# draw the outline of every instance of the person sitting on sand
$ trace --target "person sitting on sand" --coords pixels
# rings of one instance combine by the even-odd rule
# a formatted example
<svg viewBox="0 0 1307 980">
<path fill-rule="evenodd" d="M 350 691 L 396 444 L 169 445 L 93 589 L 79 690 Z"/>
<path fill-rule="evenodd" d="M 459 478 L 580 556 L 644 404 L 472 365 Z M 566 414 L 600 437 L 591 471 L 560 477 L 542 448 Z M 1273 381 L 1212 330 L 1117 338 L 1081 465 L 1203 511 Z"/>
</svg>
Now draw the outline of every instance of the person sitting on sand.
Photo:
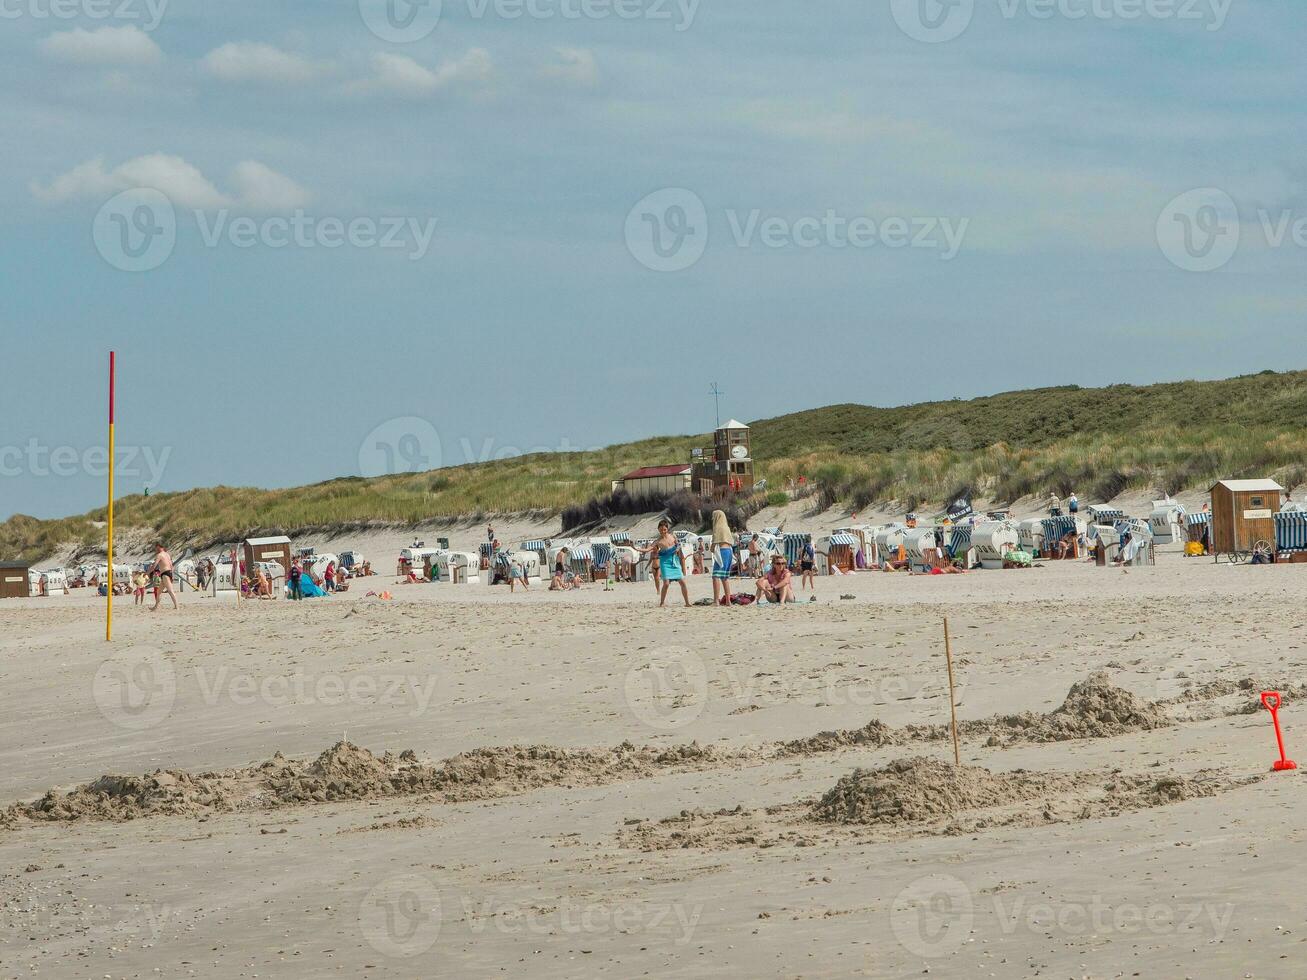
<svg viewBox="0 0 1307 980">
<path fill-rule="evenodd" d="M 1059 559 L 1066 559 L 1076 546 L 1078 537 L 1076 530 L 1070 530 L 1057 542 L 1058 556 Z"/>
<path fill-rule="evenodd" d="M 894 557 L 886 557 L 882 566 L 884 571 L 898 571 L 906 568 L 911 569 L 906 554 L 906 546 L 900 542 Z"/>
<path fill-rule="evenodd" d="M 781 555 L 773 555 L 771 567 L 766 574 L 757 579 L 756 586 L 755 601 L 766 600 L 773 603 L 795 602 L 792 585 L 792 576 L 785 557 Z"/>
<path fill-rule="evenodd" d="M 754 599 L 766 598 L 770 602 L 794 602 L 792 575 L 786 559 L 783 555 L 777 554 L 771 557 L 770 567 L 755 583 L 760 588 Z"/>
<path fill-rule="evenodd" d="M 1124 565 L 1134 557 L 1134 552 L 1139 549 L 1131 549 L 1133 538 L 1132 533 L 1127 530 L 1122 536 L 1119 542 L 1117 556 L 1113 559 L 1113 563 L 1119 565 Z"/>
</svg>

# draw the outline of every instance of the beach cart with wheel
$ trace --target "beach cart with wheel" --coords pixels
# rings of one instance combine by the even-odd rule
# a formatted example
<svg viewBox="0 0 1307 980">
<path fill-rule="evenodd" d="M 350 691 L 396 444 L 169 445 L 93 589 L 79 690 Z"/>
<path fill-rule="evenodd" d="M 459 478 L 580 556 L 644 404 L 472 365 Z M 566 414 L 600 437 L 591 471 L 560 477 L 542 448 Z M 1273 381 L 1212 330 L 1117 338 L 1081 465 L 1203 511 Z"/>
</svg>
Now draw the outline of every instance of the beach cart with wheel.
<svg viewBox="0 0 1307 980">
<path fill-rule="evenodd" d="M 1280 513 L 1283 488 L 1273 480 L 1251 479 L 1247 480 L 1222 480 L 1211 487 L 1211 504 L 1210 549 L 1215 562 L 1245 563 L 1257 556 L 1274 556 L 1276 548 L 1276 515 Z"/>
</svg>

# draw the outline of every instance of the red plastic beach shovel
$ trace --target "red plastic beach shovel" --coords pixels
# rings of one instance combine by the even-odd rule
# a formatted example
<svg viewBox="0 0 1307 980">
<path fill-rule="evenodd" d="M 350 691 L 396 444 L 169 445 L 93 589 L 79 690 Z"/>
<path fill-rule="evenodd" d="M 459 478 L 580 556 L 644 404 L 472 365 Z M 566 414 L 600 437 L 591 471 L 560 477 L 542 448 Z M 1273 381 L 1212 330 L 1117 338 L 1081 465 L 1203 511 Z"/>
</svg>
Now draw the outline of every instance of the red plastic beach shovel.
<svg viewBox="0 0 1307 980">
<path fill-rule="evenodd" d="M 1280 757 L 1272 766 L 1272 771 L 1284 771 L 1297 769 L 1297 763 L 1286 758 L 1280 724 L 1278 718 L 1278 711 L 1281 705 L 1281 696 L 1279 692 L 1262 692 L 1261 697 L 1262 703 L 1269 711 L 1273 721 Z"/>
</svg>

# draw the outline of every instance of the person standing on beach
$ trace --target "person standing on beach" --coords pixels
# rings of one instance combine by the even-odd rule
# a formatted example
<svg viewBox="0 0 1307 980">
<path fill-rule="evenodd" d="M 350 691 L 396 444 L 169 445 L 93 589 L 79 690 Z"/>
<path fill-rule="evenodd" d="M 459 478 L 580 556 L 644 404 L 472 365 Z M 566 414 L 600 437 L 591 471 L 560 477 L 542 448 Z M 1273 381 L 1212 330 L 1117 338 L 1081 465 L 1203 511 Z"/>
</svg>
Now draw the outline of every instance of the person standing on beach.
<svg viewBox="0 0 1307 980">
<path fill-rule="evenodd" d="M 810 537 L 804 544 L 800 565 L 801 573 L 801 589 L 815 589 L 815 547 Z"/>
<path fill-rule="evenodd" d="M 1068 499 L 1068 510 L 1071 515 L 1075 515 L 1078 514 L 1079 508 L 1078 498 L 1075 492 L 1073 490 Z"/>
<path fill-rule="evenodd" d="M 1061 516 L 1062 512 L 1060 499 L 1056 493 L 1051 491 L 1048 502 L 1048 510 L 1049 516 L 1054 517 Z"/>
<path fill-rule="evenodd" d="M 733 537 L 725 512 L 717 509 L 712 515 L 712 558 L 711 569 L 714 604 L 731 606 L 730 573 L 734 562 Z"/>
<path fill-rule="evenodd" d="M 162 590 L 166 592 L 171 600 L 174 609 L 179 608 L 177 598 L 173 589 L 174 575 L 173 560 L 162 542 L 156 544 L 156 558 L 150 570 L 152 575 L 158 576 Z M 156 591 L 154 604 L 150 611 L 156 611 L 159 607 L 162 597 L 160 593 Z"/>
<path fill-rule="evenodd" d="M 668 591 L 672 582 L 678 582 L 683 597 L 684 603 L 687 608 L 691 605 L 685 578 L 686 572 L 684 555 L 678 540 L 671 532 L 669 521 L 663 520 L 658 524 L 659 536 L 654 545 L 662 583 L 660 593 L 660 607 L 665 606 Z"/>
<path fill-rule="evenodd" d="M 302 586 L 302 579 L 303 571 L 299 561 L 294 559 L 288 574 L 288 581 L 290 589 L 290 598 L 293 600 L 301 600 L 304 598 Z"/>
</svg>

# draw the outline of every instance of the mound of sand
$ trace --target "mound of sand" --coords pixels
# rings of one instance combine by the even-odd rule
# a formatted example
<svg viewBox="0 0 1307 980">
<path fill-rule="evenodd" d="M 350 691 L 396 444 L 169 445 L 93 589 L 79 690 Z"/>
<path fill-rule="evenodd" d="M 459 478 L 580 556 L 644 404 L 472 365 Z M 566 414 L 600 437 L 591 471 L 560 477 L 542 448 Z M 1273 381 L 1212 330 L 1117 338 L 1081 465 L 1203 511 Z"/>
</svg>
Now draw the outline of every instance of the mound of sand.
<svg viewBox="0 0 1307 980">
<path fill-rule="evenodd" d="M 590 786 L 653 775 L 659 771 L 706 768 L 732 758 L 749 758 L 754 752 L 731 753 L 694 743 L 664 749 L 623 743 L 613 748 L 570 750 L 546 746 L 480 748 L 436 763 L 420 761 L 412 750 L 380 755 L 342 740 L 309 762 L 289 759 L 279 753 L 259 765 L 198 775 L 180 771 L 160 771 L 142 776 L 106 775 L 66 793 L 54 789 L 33 803 L 15 804 L 0 813 L 0 826 L 13 826 L 22 818 L 39 821 L 128 820 L 154 815 L 193 815 L 208 811 L 273 809 L 285 806 L 428 795 L 449 802 L 496 798 L 548 786 Z"/>
<path fill-rule="evenodd" d="M 1052 712 L 1043 715 L 1029 712 L 964 723 L 960 728 L 964 734 L 975 736 L 987 735 L 1014 740 L 1046 742 L 1108 737 L 1166 727 L 1173 723 L 1159 705 L 1141 700 L 1130 692 L 1113 685 L 1107 672 L 1099 671 L 1072 685 L 1062 705 Z"/>
<path fill-rule="evenodd" d="M 37 821 L 71 821 L 78 820 L 125 821 L 153 815 L 191 815 L 207 810 L 223 810 L 231 808 L 233 787 L 230 779 L 214 775 L 196 776 L 183 771 L 161 770 L 143 776 L 105 775 L 88 784 L 64 793 L 51 789 L 41 799 L 29 804 L 16 804 L 9 808 L 10 815 Z"/>
<path fill-rule="evenodd" d="M 1257 781 L 1261 776 L 1233 778 L 1222 772 L 1204 771 L 1191 776 L 1095 772 L 1054 773 L 1016 770 L 1006 774 L 919 757 L 900 759 L 876 769 L 858 769 L 840 779 L 821 799 L 774 805 L 761 809 L 682 810 L 680 814 L 658 820 L 628 819 L 617 837 L 626 846 L 648 851 L 691 848 L 706 849 L 837 846 L 847 842 L 971 834 L 1000 827 L 1036 827 L 1106 818 L 1212 796 Z"/>
<path fill-rule="evenodd" d="M 1108 673 L 1099 671 L 1072 685 L 1062 705 L 1050 713 L 1026 712 L 961 722 L 958 730 L 962 737 L 986 740 L 992 746 L 1016 741 L 1049 742 L 1107 737 L 1170 726 L 1172 722 L 1160 704 L 1144 701 L 1127 691 L 1112 684 Z M 829 731 L 800 739 L 776 744 L 775 755 L 813 755 L 849 747 L 879 747 L 900 745 L 916 741 L 938 741 L 952 738 L 948 725 L 909 725 L 896 730 L 875 718 L 861 728 Z"/>
<path fill-rule="evenodd" d="M 1221 778 L 1211 778 L 1204 774 L 1194 777 L 1169 776 L 1161 777 L 1123 774 L 1106 783 L 1104 802 L 1112 807 L 1119 807 L 1122 811 L 1144 809 L 1190 800 L 1214 796 L 1231 785 L 1228 780 Z"/>
<path fill-rule="evenodd" d="M 876 719 L 872 719 L 862 728 L 824 732 L 804 738 L 784 743 L 776 749 L 779 755 L 811 755 L 834 751 L 838 749 L 853 746 L 878 747 L 901 744 L 904 740 L 893 728 Z"/>
<path fill-rule="evenodd" d="M 1016 770 L 1012 773 L 996 774 L 979 767 L 955 766 L 938 760 L 915 757 L 896 760 L 884 766 L 872 769 L 858 769 L 843 777 L 812 806 L 811 817 L 827 823 L 895 825 L 921 823 L 955 815 L 963 811 L 986 809 L 1024 802 L 1074 785 L 1075 777 Z"/>
</svg>

